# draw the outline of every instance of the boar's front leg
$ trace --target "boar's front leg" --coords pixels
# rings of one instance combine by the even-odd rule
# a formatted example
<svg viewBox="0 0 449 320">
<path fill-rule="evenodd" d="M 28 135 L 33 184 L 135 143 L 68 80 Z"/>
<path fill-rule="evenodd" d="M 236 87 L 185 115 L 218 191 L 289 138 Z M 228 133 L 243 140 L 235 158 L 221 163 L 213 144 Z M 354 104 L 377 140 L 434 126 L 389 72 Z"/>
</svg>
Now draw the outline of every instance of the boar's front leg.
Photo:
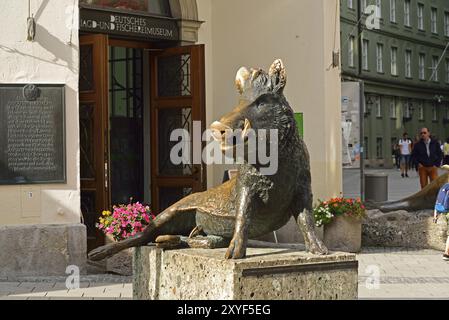
<svg viewBox="0 0 449 320">
<path fill-rule="evenodd" d="M 237 204 L 236 209 L 237 210 L 236 215 L 234 234 L 227 251 L 225 257 L 227 259 L 240 259 L 246 257 L 246 251 L 248 239 L 248 231 L 250 223 L 252 211 L 253 194 L 248 187 L 242 186 L 239 191 L 239 195 Z"/>
</svg>

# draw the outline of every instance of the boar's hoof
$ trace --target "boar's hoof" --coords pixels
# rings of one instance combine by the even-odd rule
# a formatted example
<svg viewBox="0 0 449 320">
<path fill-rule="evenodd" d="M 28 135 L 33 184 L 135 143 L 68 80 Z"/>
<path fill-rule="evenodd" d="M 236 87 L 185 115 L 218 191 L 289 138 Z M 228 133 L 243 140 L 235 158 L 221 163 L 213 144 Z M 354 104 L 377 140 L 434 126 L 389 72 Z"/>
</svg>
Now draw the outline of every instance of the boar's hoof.
<svg viewBox="0 0 449 320">
<path fill-rule="evenodd" d="M 226 259 L 241 259 L 245 257 L 246 255 L 246 246 L 241 236 L 235 236 L 231 241 L 225 256 Z"/>
<path fill-rule="evenodd" d="M 309 252 L 316 255 L 326 255 L 330 252 L 329 251 L 322 241 L 318 239 L 315 239 L 317 240 L 311 242 L 308 249 Z"/>
</svg>

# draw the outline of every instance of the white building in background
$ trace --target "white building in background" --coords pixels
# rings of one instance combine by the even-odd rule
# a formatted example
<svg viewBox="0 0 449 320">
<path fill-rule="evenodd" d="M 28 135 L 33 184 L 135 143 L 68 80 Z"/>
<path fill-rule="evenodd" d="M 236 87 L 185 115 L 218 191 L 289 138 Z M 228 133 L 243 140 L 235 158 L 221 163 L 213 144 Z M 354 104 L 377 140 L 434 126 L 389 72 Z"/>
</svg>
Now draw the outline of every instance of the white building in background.
<svg viewBox="0 0 449 320">
<path fill-rule="evenodd" d="M 158 212 L 184 195 L 220 184 L 225 168 L 221 166 L 176 166 L 167 161 L 170 145 L 168 137 L 171 130 L 180 127 L 190 129 L 192 121 L 201 120 L 204 128 L 234 107 L 238 98 L 234 83 L 235 72 L 242 66 L 268 68 L 275 58 L 281 58 L 287 68 L 288 78 L 285 94 L 295 112 L 304 114 L 303 133 L 311 158 L 313 191 L 316 199 L 338 195 L 342 190 L 341 163 L 340 88 L 340 66 L 333 67 L 333 52 L 339 52 L 339 8 L 337 0 L 213 0 L 106 1 L 84 0 L 34 0 L 28 1 L 6 0 L 0 2 L 0 29 L 7 30 L 0 39 L 0 113 L 6 102 L 1 95 L 1 86 L 14 84 L 17 90 L 28 84 L 63 85 L 65 118 L 58 123 L 65 131 L 64 144 L 52 146 L 64 152 L 64 159 L 57 159 L 65 175 L 64 180 L 57 183 L 4 179 L 0 188 L 0 248 L 0 274 L 63 274 L 68 264 L 83 265 L 87 250 L 102 244 L 105 240 L 94 227 L 100 213 L 114 204 L 126 202 L 130 198 L 153 204 L 153 211 Z M 32 15 L 35 22 L 34 42 L 26 39 L 30 29 L 26 19 Z M 5 170 L 6 163 L 0 163 L 0 171 Z"/>
</svg>

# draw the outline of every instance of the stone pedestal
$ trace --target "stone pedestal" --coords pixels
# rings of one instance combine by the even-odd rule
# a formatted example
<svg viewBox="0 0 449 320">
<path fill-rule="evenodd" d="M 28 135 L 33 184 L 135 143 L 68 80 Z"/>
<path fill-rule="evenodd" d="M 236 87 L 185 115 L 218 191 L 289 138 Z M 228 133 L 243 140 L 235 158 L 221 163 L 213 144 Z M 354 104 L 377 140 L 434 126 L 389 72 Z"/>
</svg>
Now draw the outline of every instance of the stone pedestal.
<svg viewBox="0 0 449 320">
<path fill-rule="evenodd" d="M 84 224 L 60 224 L 48 225 L 44 224 L 42 225 L 26 225 L 0 226 L 0 276 L 10 278 L 26 276 L 62 276 L 66 275 L 66 268 L 70 265 L 75 265 L 79 267 L 81 273 L 85 273 L 86 269 L 86 228 Z"/>
<path fill-rule="evenodd" d="M 226 249 L 189 249 L 166 251 L 147 246 L 135 248 L 134 256 L 133 299 L 165 300 L 171 299 L 194 300 L 241 300 L 264 299 L 357 299 L 358 275 L 358 264 L 353 254 L 341 253 L 335 253 L 325 256 L 316 256 L 305 252 L 288 249 L 248 248 L 247 258 L 239 260 L 224 260 Z"/>
</svg>

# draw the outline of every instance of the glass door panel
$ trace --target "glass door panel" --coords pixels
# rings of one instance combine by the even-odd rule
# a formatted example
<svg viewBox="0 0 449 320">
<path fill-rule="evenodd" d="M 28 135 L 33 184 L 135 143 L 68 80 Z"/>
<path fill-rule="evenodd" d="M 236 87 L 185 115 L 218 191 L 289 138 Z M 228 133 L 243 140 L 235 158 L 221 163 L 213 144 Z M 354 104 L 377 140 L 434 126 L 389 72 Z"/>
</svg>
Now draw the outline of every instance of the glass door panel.
<svg viewBox="0 0 449 320">
<path fill-rule="evenodd" d="M 110 46 L 109 51 L 109 134 L 109 138 L 111 201 L 112 205 L 129 203 L 130 200 L 143 202 L 143 165 L 143 110 L 144 106 L 143 89 L 143 49 L 119 47 Z"/>
</svg>

